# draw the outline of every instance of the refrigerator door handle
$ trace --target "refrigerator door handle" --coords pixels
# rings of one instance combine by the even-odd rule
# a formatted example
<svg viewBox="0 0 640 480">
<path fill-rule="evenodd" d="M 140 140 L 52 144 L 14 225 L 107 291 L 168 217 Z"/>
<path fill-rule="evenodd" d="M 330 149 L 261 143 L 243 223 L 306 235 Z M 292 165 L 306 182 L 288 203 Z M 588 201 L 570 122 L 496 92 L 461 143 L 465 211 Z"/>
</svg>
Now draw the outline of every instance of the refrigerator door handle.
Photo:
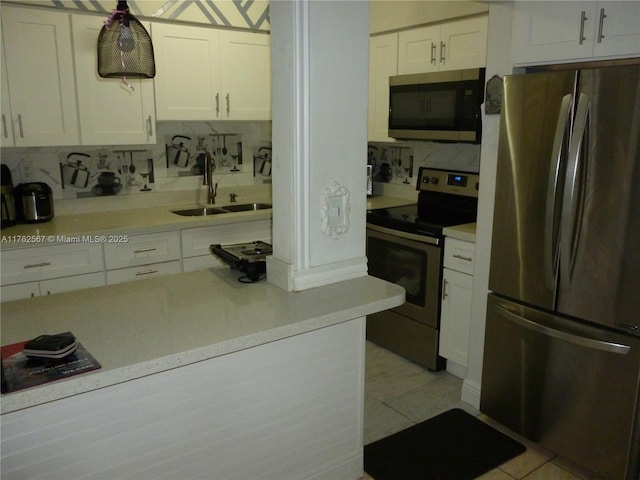
<svg viewBox="0 0 640 480">
<path fill-rule="evenodd" d="M 583 174 L 586 170 L 586 152 L 583 152 L 583 141 L 587 131 L 590 109 L 590 97 L 582 92 L 579 97 L 575 118 L 574 126 L 569 148 L 567 170 L 563 195 L 560 232 L 560 255 L 561 283 L 563 289 L 568 289 L 572 275 L 574 263 L 574 256 L 579 238 L 582 204 Z"/>
<path fill-rule="evenodd" d="M 556 329 L 539 323 L 533 320 L 528 319 L 521 315 L 513 312 L 501 305 L 495 305 L 498 310 L 506 319 L 519 326 L 538 333 L 565 341 L 577 345 L 610 353 L 626 355 L 630 352 L 631 348 L 629 345 L 604 341 L 582 336 Z"/>
<path fill-rule="evenodd" d="M 544 243 L 544 259 L 545 279 L 547 283 L 547 287 L 552 289 L 555 287 L 558 261 L 558 236 L 555 219 L 558 209 L 558 186 L 561 185 L 563 179 L 561 170 L 564 146 L 565 146 L 573 99 L 573 94 L 567 94 L 562 99 L 560 110 L 558 116 L 552 151 L 547 189 L 545 216 Z"/>
</svg>

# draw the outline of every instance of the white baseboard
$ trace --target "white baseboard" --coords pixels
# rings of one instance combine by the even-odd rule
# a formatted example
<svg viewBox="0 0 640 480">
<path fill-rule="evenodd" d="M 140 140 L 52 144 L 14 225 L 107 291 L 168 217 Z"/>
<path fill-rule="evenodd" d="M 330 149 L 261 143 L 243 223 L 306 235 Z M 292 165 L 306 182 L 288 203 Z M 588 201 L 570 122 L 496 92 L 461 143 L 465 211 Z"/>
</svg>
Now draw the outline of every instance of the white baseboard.
<svg viewBox="0 0 640 480">
<path fill-rule="evenodd" d="M 465 379 L 463 382 L 461 399 L 465 402 L 469 404 L 478 409 L 480 408 L 481 386 L 474 382 L 468 380 L 470 379 Z"/>
</svg>

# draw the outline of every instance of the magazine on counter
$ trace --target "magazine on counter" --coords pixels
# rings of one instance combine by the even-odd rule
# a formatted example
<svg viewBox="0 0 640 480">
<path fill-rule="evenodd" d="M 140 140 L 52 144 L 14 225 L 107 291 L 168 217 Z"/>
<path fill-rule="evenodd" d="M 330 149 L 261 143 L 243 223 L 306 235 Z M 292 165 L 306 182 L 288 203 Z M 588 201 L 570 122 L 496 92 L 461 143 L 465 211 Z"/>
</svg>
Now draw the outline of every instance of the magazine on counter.
<svg viewBox="0 0 640 480">
<path fill-rule="evenodd" d="M 101 368 L 100 364 L 84 347 L 80 342 L 76 342 L 74 352 L 61 358 L 39 357 L 27 356 L 24 351 L 25 346 L 30 340 L 1 347 L 2 367 L 2 393 L 9 393 L 77 375 Z M 70 334 L 68 332 L 59 335 Z"/>
</svg>

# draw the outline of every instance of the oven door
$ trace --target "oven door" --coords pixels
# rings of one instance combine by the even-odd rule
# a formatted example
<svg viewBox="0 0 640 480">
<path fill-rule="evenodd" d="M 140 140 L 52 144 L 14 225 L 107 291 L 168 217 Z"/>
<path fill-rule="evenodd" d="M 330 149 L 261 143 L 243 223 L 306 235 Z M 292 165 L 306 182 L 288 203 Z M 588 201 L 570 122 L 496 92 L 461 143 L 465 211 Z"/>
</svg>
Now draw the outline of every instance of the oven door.
<svg viewBox="0 0 640 480">
<path fill-rule="evenodd" d="M 416 321 L 434 328 L 438 328 L 442 254 L 441 247 L 430 242 L 439 242 L 434 238 L 409 234 L 369 224 L 367 230 L 367 242 L 368 274 L 402 286 L 406 291 L 406 303 L 392 310 Z"/>
</svg>

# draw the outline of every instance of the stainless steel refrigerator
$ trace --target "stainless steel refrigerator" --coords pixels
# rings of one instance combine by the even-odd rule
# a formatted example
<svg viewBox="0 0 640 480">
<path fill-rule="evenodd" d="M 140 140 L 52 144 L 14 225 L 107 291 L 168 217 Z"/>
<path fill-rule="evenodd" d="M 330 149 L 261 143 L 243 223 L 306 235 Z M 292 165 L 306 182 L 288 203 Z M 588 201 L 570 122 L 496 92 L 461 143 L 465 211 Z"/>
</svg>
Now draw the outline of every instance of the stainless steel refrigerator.
<svg viewBox="0 0 640 480">
<path fill-rule="evenodd" d="M 481 395 L 481 411 L 546 448 L 609 479 L 638 480 L 640 473 L 640 136 L 640 65 L 634 65 L 505 76 L 499 145 L 487 317 Z"/>
</svg>

